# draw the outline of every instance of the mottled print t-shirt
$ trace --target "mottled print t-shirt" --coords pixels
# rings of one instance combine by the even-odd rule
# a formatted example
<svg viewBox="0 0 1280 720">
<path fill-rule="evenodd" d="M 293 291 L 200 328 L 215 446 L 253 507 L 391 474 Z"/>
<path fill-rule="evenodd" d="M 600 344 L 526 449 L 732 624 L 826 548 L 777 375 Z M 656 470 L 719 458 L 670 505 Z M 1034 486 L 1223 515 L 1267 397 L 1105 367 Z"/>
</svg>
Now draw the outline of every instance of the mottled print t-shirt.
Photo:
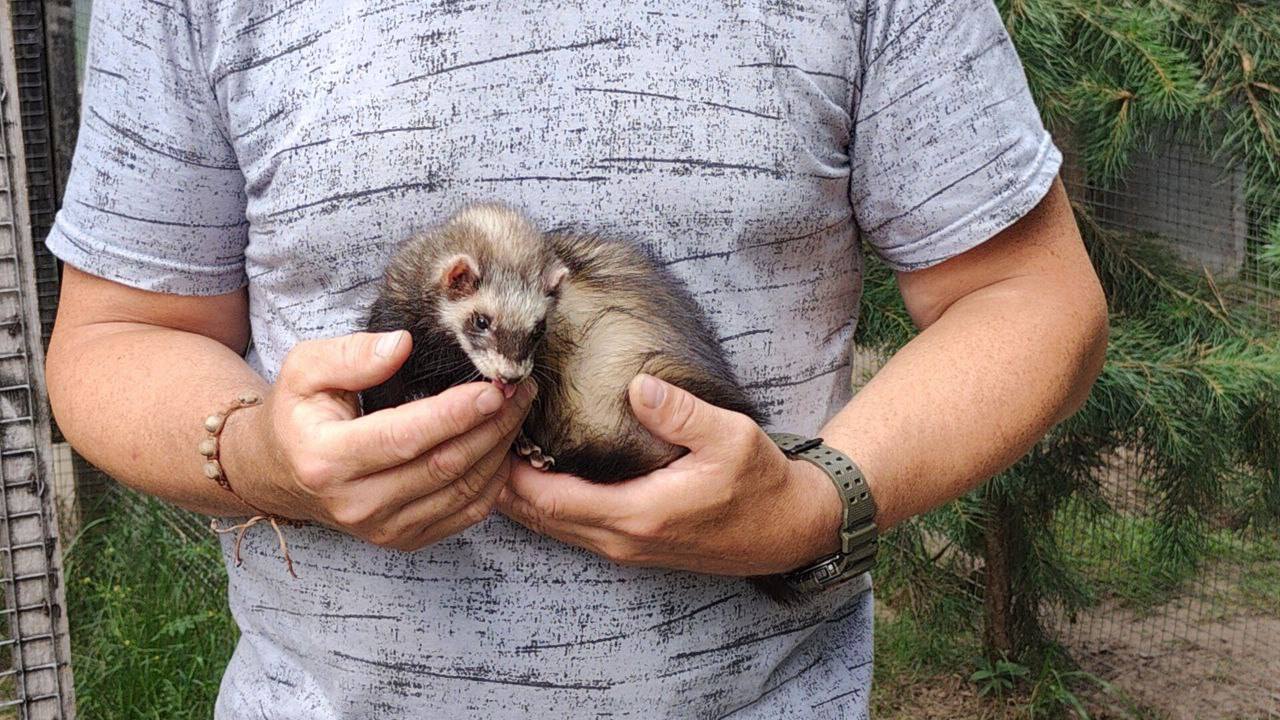
<svg viewBox="0 0 1280 720">
<path fill-rule="evenodd" d="M 928 267 L 983 242 L 1038 204 L 1061 161 L 1033 106 L 1022 69 L 991 0 L 738 0 L 734 2 L 523 2 L 372 0 L 114 0 L 95 3 L 80 136 L 71 181 L 48 246 L 65 261 L 88 272 L 148 291 L 207 296 L 249 287 L 253 344 L 247 361 L 270 380 L 296 341 L 357 331 L 382 269 L 397 243 L 469 202 L 498 199 L 523 209 L 545 227 L 572 224 L 642 244 L 688 285 L 714 325 L 739 376 L 779 429 L 811 434 L 849 399 L 850 347 L 861 286 L 862 240 L 898 271 Z M 772 604 L 741 579 L 619 566 L 496 517 L 415 554 L 382 549 L 322 527 L 289 530 L 297 581 L 285 574 L 269 529 L 247 534 L 242 567 L 229 566 L 231 608 L 243 633 L 222 683 L 216 718 L 290 720 L 377 718 L 865 718 L 871 674 L 872 601 L 866 577 L 791 608 Z"/>
</svg>

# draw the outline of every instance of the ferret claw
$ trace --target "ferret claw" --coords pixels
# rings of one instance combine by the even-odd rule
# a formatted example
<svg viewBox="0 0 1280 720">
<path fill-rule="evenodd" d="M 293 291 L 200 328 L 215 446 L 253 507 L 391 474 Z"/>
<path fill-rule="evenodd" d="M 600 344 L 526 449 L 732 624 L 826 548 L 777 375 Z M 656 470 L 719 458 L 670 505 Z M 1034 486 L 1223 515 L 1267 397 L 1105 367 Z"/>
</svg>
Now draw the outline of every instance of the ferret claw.
<svg viewBox="0 0 1280 720">
<path fill-rule="evenodd" d="M 549 455 L 544 454 L 541 448 L 527 439 L 522 433 L 516 440 L 514 444 L 514 448 L 518 455 L 527 459 L 534 468 L 541 470 L 549 470 L 553 468 L 555 463 L 554 458 Z"/>
</svg>

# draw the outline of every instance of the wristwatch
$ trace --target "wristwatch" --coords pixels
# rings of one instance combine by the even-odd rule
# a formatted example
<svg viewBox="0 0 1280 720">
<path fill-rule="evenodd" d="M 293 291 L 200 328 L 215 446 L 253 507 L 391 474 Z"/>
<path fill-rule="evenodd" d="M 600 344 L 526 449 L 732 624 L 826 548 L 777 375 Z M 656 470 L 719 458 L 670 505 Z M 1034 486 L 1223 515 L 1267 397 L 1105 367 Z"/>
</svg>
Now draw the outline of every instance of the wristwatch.
<svg viewBox="0 0 1280 720">
<path fill-rule="evenodd" d="M 788 458 L 806 460 L 824 471 L 832 480 L 841 496 L 844 505 L 842 526 L 839 531 L 840 550 L 809 565 L 782 575 L 783 579 L 792 590 L 801 593 L 811 593 L 829 588 L 855 578 L 868 571 L 873 567 L 877 550 L 877 527 L 875 523 L 876 507 L 861 471 L 846 455 L 824 444 L 822 438 L 812 438 L 786 433 L 770 433 L 770 437 Z"/>
</svg>

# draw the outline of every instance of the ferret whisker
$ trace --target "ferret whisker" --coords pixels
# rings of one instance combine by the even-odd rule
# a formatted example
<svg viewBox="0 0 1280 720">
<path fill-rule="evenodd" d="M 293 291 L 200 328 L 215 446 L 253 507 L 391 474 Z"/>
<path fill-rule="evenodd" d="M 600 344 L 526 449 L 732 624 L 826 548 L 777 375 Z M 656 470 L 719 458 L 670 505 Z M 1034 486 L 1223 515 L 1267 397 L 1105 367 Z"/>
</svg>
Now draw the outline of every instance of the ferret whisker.
<svg viewBox="0 0 1280 720">
<path fill-rule="evenodd" d="M 536 363 L 533 368 L 532 373 L 539 373 L 550 379 L 558 378 L 563 373 L 560 369 L 544 363 Z"/>
<path fill-rule="evenodd" d="M 469 359 L 463 359 L 465 360 L 452 362 L 448 364 L 438 364 L 432 363 L 419 366 L 423 368 L 420 372 L 413 376 L 413 381 L 418 381 L 436 376 L 453 373 L 469 366 L 474 369 L 474 367 Z"/>
<path fill-rule="evenodd" d="M 538 382 L 539 386 L 547 386 L 552 387 L 558 384 L 561 378 L 552 371 L 536 368 L 529 374 L 533 379 Z"/>
<path fill-rule="evenodd" d="M 413 376 L 413 381 L 417 382 L 435 377 L 454 374 L 467 368 L 469 364 L 458 364 L 450 366 L 434 366 L 428 371 Z"/>
</svg>

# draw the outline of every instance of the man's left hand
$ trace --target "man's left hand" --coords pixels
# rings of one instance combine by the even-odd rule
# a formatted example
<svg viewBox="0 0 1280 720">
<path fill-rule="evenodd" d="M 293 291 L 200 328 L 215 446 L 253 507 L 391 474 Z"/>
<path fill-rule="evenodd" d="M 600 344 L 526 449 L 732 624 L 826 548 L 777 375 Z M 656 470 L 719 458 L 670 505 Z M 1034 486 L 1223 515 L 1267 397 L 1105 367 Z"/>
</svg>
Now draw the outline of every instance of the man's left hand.
<svg viewBox="0 0 1280 720">
<path fill-rule="evenodd" d="M 790 461 L 757 424 L 745 415 L 709 405 L 683 389 L 642 373 L 629 386 L 629 401 L 638 420 L 656 436 L 690 451 L 663 469 L 616 484 L 596 484 L 572 475 L 539 471 L 524 463 L 517 463 L 497 503 L 500 511 L 534 531 L 587 549 L 620 564 L 660 567 L 731 576 L 768 575 L 792 570 L 837 550 L 843 505 L 835 486 L 825 474 L 806 461 Z"/>
</svg>

